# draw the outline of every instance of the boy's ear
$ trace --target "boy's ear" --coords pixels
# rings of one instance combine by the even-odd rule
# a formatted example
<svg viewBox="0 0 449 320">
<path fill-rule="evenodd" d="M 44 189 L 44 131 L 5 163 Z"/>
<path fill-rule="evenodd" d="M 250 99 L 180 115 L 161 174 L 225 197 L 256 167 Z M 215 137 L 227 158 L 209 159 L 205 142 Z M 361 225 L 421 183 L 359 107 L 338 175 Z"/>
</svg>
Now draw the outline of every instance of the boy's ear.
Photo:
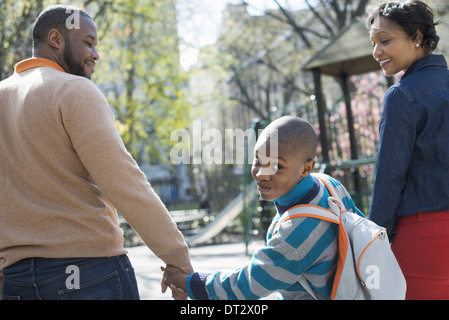
<svg viewBox="0 0 449 320">
<path fill-rule="evenodd" d="M 311 173 L 313 170 L 315 166 L 315 160 L 310 160 L 308 161 L 304 164 L 303 175 L 307 175 Z"/>
</svg>

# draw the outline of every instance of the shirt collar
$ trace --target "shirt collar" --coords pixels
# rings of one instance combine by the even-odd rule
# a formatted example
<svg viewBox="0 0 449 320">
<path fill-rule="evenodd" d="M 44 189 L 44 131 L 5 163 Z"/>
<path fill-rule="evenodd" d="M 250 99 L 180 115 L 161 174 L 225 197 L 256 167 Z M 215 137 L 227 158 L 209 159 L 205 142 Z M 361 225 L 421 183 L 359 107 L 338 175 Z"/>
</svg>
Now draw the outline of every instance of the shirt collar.
<svg viewBox="0 0 449 320">
<path fill-rule="evenodd" d="M 20 73 L 33 68 L 40 67 L 48 67 L 53 68 L 62 72 L 66 71 L 59 65 L 55 62 L 51 60 L 43 58 L 38 58 L 34 57 L 22 61 L 16 64 L 15 69 L 15 73 Z"/>
<path fill-rule="evenodd" d="M 438 55 L 430 54 L 414 62 L 406 72 L 403 76 L 402 79 L 403 79 L 415 72 L 422 69 L 427 68 L 438 68 L 447 69 L 447 63 L 443 55 Z"/>
<path fill-rule="evenodd" d="M 314 186 L 314 182 L 313 178 L 310 174 L 303 179 L 291 190 L 284 195 L 279 198 L 274 200 L 275 204 L 279 205 L 280 206 L 289 206 L 295 203 L 300 199 L 304 197 L 312 188 Z"/>
</svg>

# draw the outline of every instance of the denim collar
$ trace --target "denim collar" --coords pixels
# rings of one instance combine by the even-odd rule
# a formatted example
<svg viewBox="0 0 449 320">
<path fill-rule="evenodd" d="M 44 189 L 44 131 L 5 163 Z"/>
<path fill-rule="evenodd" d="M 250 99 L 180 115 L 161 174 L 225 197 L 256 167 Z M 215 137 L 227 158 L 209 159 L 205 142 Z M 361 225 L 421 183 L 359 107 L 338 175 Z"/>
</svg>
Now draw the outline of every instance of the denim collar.
<svg viewBox="0 0 449 320">
<path fill-rule="evenodd" d="M 421 59 L 418 60 L 413 63 L 403 76 L 402 79 L 403 79 L 416 72 L 422 69 L 428 68 L 432 68 L 447 69 L 447 64 L 446 60 L 443 55 L 438 55 L 430 54 Z"/>
</svg>

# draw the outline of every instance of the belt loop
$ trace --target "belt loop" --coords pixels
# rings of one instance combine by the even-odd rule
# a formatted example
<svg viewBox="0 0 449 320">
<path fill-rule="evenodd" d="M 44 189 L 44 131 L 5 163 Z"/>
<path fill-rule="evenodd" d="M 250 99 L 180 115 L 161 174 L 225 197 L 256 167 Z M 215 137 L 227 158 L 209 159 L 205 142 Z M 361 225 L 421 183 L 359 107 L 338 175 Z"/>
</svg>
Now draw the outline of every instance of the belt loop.
<svg viewBox="0 0 449 320">
<path fill-rule="evenodd" d="M 421 222 L 419 223 L 423 222 L 423 217 L 422 212 L 418 212 L 418 222 Z"/>
<path fill-rule="evenodd" d="M 30 258 L 30 271 L 34 271 L 36 267 L 36 263 L 35 258 Z"/>
</svg>

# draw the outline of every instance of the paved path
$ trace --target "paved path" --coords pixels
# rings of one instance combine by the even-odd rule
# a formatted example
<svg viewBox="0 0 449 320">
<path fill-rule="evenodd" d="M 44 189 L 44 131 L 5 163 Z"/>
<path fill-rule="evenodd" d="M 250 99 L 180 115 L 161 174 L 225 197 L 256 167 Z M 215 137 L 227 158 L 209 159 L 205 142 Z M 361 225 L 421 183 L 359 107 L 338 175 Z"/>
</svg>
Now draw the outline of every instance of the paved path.
<svg viewBox="0 0 449 320">
<path fill-rule="evenodd" d="M 145 245 L 127 248 L 129 257 L 134 267 L 139 288 L 140 295 L 142 300 L 171 300 L 171 292 L 169 288 L 165 294 L 161 293 L 160 284 L 162 273 L 160 270 L 160 266 L 164 265 L 162 261 L 153 254 Z M 204 272 L 212 272 L 221 269 L 232 269 L 244 265 L 250 260 L 250 256 L 245 254 L 245 244 L 240 242 L 234 243 L 200 246 L 191 248 L 190 250 L 192 265 L 195 271 Z M 259 241 L 251 244 L 248 251 L 251 253 L 258 247 L 263 246 L 263 242 Z"/>
</svg>

